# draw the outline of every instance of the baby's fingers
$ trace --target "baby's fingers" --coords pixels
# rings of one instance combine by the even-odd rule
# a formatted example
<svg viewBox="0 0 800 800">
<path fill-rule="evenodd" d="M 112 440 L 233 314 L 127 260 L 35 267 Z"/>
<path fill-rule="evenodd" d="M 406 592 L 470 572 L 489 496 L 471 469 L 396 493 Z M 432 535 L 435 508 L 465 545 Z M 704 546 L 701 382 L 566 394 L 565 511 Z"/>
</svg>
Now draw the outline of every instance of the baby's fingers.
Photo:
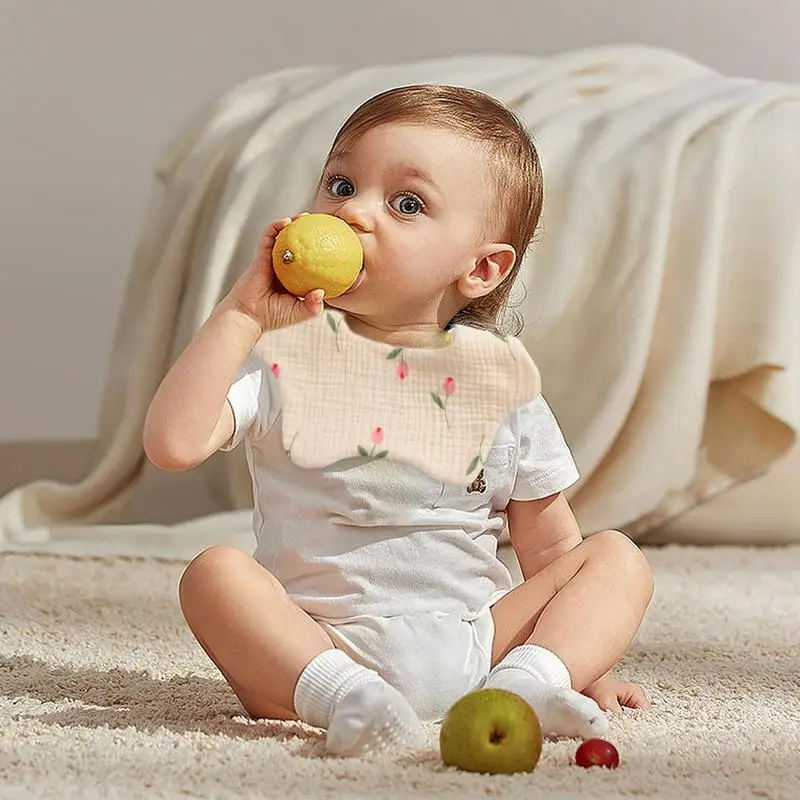
<svg viewBox="0 0 800 800">
<path fill-rule="evenodd" d="M 625 707 L 637 709 L 646 709 L 652 706 L 642 686 L 635 684 L 624 684 L 619 693 L 619 702 Z"/>
<path fill-rule="evenodd" d="M 286 217 L 274 221 L 264 230 L 261 236 L 259 244 L 259 255 L 263 257 L 271 255 L 275 242 L 278 233 L 292 221 L 292 217 Z"/>
<path fill-rule="evenodd" d="M 592 694 L 592 698 L 596 701 L 600 708 L 613 714 L 617 714 L 621 713 L 621 709 L 616 692 L 612 690 L 606 689 Z"/>
<path fill-rule="evenodd" d="M 308 293 L 303 300 L 303 304 L 306 310 L 310 315 L 315 316 L 322 312 L 324 305 L 324 290 L 319 289 Z"/>
</svg>

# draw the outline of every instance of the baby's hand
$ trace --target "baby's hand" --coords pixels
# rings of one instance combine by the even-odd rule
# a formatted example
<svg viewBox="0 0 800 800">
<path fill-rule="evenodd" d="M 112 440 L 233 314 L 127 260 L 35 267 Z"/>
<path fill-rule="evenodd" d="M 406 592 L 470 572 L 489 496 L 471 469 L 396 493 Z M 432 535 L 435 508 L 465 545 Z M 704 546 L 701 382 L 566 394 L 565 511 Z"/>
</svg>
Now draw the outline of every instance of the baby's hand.
<svg viewBox="0 0 800 800">
<path fill-rule="evenodd" d="M 277 234 L 295 218 L 288 217 L 274 221 L 262 234 L 255 259 L 238 279 L 226 298 L 235 308 L 258 322 L 263 332 L 285 327 L 310 319 L 322 312 L 324 292 L 316 289 L 301 300 L 285 290 L 275 275 L 272 264 L 272 252 Z"/>
<path fill-rule="evenodd" d="M 594 700 L 604 710 L 614 713 L 621 713 L 622 707 L 626 707 L 638 709 L 648 709 L 651 704 L 642 686 L 637 684 L 620 682 L 610 675 L 605 675 L 586 688 L 582 693 Z"/>
</svg>

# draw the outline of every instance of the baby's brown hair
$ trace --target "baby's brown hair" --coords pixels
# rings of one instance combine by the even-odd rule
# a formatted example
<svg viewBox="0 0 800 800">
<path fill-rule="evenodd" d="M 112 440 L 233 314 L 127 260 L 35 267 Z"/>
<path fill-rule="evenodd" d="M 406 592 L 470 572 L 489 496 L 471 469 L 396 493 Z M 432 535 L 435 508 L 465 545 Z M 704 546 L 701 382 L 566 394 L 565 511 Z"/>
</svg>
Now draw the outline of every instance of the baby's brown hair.
<svg viewBox="0 0 800 800">
<path fill-rule="evenodd" d="M 489 294 L 471 302 L 456 315 L 452 322 L 488 329 L 498 333 L 520 333 L 521 325 L 519 318 L 501 324 L 501 316 L 507 309 L 510 294 L 525 254 L 539 222 L 543 200 L 543 179 L 541 165 L 533 140 L 524 125 L 511 109 L 489 95 L 473 89 L 437 84 L 419 84 L 394 88 L 372 97 L 357 108 L 336 134 L 327 161 L 337 151 L 351 147 L 365 132 L 378 125 L 395 122 L 417 123 L 446 128 L 487 145 L 496 186 L 497 212 L 491 223 L 498 232 L 499 240 L 511 245 L 516 253 L 516 260 L 506 279 Z"/>
</svg>

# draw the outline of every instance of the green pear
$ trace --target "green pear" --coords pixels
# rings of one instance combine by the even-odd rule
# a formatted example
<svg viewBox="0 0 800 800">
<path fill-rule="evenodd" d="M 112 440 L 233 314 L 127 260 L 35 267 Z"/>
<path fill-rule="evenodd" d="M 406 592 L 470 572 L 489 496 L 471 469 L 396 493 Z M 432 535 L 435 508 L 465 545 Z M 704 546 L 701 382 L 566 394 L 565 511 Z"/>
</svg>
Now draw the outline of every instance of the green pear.
<svg viewBox="0 0 800 800">
<path fill-rule="evenodd" d="M 507 774 L 534 770 L 542 751 L 542 734 L 539 719 L 529 704 L 519 695 L 500 689 L 480 689 L 465 695 L 450 708 L 442 723 L 440 731 L 440 747 L 443 763 L 467 771 L 495 774 L 500 773 Z"/>
</svg>

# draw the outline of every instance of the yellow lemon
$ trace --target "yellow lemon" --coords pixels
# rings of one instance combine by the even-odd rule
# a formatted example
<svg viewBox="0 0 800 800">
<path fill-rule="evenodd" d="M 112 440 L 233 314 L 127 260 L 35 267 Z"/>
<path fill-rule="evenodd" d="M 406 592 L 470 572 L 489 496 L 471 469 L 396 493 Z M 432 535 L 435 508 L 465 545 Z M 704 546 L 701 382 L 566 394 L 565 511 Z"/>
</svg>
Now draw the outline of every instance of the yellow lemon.
<svg viewBox="0 0 800 800">
<path fill-rule="evenodd" d="M 279 232 L 272 253 L 273 268 L 282 285 L 292 294 L 301 297 L 316 289 L 323 289 L 327 298 L 337 297 L 353 286 L 361 271 L 363 263 L 363 252 L 359 238 L 351 226 L 338 217 L 328 214 L 316 213 L 298 217 Z"/>
</svg>

